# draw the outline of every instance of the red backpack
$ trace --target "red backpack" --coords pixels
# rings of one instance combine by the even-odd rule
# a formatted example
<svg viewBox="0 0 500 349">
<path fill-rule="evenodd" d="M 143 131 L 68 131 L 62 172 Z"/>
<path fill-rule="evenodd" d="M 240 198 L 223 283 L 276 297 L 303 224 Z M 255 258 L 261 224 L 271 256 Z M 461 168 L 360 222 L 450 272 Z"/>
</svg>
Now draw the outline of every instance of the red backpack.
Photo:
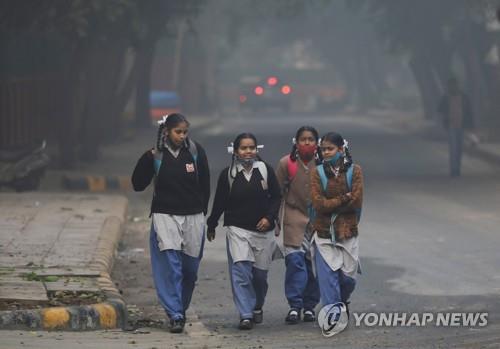
<svg viewBox="0 0 500 349">
<path fill-rule="evenodd" d="M 287 168 L 288 178 L 286 183 L 286 187 L 289 188 L 290 184 L 295 177 L 297 173 L 298 169 L 298 163 L 296 159 L 296 161 L 292 161 L 290 154 L 287 158 Z"/>
</svg>

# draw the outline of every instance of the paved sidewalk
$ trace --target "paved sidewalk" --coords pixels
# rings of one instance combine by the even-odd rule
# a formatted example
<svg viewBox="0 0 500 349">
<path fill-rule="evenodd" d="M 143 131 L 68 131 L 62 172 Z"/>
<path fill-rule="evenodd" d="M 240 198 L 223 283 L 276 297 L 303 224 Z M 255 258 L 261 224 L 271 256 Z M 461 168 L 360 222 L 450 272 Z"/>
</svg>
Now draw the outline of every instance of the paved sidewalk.
<svg viewBox="0 0 500 349">
<path fill-rule="evenodd" d="M 126 323 L 126 312 L 124 303 L 109 276 L 113 262 L 115 250 L 122 232 L 122 225 L 126 217 L 128 200 L 120 196 L 85 195 L 42 193 L 26 193 L 22 194 L 0 193 L 0 329 L 20 328 L 67 329 L 75 330 L 119 327 Z"/>
</svg>

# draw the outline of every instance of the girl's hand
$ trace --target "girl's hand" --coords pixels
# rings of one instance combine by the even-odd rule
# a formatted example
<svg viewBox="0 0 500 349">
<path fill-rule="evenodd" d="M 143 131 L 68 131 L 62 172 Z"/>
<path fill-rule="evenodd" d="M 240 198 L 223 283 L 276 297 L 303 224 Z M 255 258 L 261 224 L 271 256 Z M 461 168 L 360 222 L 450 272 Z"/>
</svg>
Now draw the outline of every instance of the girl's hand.
<svg viewBox="0 0 500 349">
<path fill-rule="evenodd" d="M 208 241 L 212 242 L 215 238 L 215 229 L 208 229 L 207 233 L 207 237 Z"/>
<path fill-rule="evenodd" d="M 269 229 L 271 225 L 267 218 L 263 218 L 258 222 L 257 226 L 257 230 L 262 232 L 265 231 L 269 230 Z"/>
</svg>

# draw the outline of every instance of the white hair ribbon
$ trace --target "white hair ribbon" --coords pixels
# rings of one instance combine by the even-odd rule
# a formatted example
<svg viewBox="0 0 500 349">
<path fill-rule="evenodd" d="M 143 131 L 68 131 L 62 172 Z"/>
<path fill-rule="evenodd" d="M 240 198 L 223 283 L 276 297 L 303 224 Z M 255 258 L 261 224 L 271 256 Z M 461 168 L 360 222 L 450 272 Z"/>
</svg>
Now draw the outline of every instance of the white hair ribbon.
<svg viewBox="0 0 500 349">
<path fill-rule="evenodd" d="M 161 120 L 158 120 L 158 125 L 162 125 L 165 124 L 165 123 L 167 120 L 170 114 L 166 114 L 168 115 L 164 115 Z"/>
</svg>

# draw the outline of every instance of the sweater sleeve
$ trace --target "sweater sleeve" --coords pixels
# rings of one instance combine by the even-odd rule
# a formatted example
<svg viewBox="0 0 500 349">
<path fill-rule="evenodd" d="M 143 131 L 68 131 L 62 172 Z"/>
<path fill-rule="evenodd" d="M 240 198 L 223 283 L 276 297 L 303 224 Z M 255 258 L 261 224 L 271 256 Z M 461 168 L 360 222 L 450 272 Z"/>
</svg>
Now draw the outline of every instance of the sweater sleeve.
<svg viewBox="0 0 500 349">
<path fill-rule="evenodd" d="M 226 209 L 226 205 L 229 199 L 229 183 L 227 178 L 228 168 L 225 168 L 220 174 L 218 180 L 216 191 L 210 217 L 207 220 L 207 225 L 209 229 L 214 229 L 217 227 L 219 219 Z"/>
<path fill-rule="evenodd" d="M 343 195 L 338 197 L 330 198 L 326 198 L 323 191 L 320 178 L 316 167 L 311 173 L 311 198 L 313 207 L 316 211 L 329 214 L 333 212 L 349 202 L 350 200 L 347 195 Z"/>
<path fill-rule="evenodd" d="M 352 182 L 351 200 L 347 203 L 346 208 L 349 209 L 361 208 L 363 200 L 363 179 L 362 170 L 359 165 L 352 165 L 354 166 Z"/>
<path fill-rule="evenodd" d="M 281 203 L 281 191 L 279 183 L 277 178 L 272 167 L 267 164 L 268 172 L 268 177 L 267 181 L 270 198 L 271 203 L 269 207 L 269 210 L 265 217 L 272 223 L 277 219 Z"/>
<path fill-rule="evenodd" d="M 141 191 L 145 190 L 152 180 L 154 176 L 154 168 L 153 164 L 154 158 L 151 150 L 147 150 L 141 157 L 138 161 L 134 169 L 131 180 L 133 187 L 135 191 Z"/>
<path fill-rule="evenodd" d="M 199 173 L 199 179 L 204 198 L 204 214 L 206 215 L 208 210 L 208 206 L 210 195 L 210 178 L 209 167 L 207 157 L 205 152 L 203 148 L 198 144 L 196 144 L 198 152 L 197 164 Z"/>
</svg>

